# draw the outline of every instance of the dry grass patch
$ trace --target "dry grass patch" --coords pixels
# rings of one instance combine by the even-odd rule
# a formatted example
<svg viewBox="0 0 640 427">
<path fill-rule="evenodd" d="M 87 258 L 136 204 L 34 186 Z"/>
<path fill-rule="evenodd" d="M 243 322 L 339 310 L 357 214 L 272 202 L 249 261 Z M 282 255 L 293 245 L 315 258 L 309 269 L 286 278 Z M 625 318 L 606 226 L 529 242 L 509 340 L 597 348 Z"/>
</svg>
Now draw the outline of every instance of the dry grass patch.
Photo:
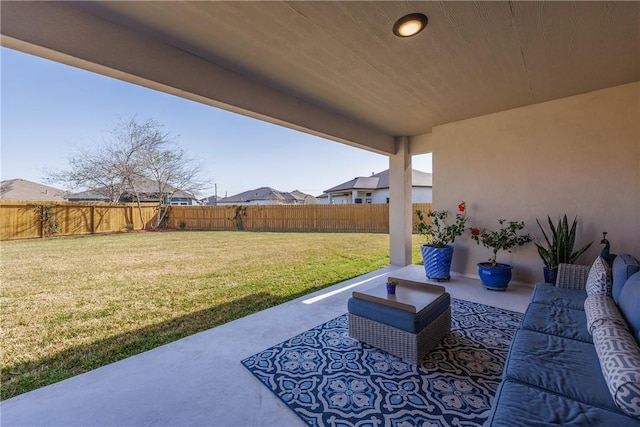
<svg viewBox="0 0 640 427">
<path fill-rule="evenodd" d="M 374 234 L 252 233 L 238 232 L 175 232 L 171 233 L 141 233 L 23 241 L 2 242 L 1 298 L 2 332 L 1 398 L 5 399 L 121 359 L 320 289 L 336 283 L 388 265 L 388 235 Z"/>
</svg>

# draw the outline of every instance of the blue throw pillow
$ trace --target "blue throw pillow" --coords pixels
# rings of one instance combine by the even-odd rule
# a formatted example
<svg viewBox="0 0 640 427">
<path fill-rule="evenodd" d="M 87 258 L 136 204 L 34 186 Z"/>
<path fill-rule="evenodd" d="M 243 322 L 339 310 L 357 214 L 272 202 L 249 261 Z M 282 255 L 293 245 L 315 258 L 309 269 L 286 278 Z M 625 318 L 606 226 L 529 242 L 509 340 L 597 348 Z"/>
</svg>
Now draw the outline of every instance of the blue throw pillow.
<svg viewBox="0 0 640 427">
<path fill-rule="evenodd" d="M 637 342 L 640 344 L 640 271 L 632 275 L 625 283 L 620 295 L 618 306 L 623 316 L 628 323 Z"/>
<path fill-rule="evenodd" d="M 638 271 L 640 271 L 640 264 L 636 258 L 628 254 L 619 254 L 614 260 L 612 268 L 612 294 L 615 301 L 619 302 L 620 293 L 624 285 L 628 278 Z"/>
</svg>

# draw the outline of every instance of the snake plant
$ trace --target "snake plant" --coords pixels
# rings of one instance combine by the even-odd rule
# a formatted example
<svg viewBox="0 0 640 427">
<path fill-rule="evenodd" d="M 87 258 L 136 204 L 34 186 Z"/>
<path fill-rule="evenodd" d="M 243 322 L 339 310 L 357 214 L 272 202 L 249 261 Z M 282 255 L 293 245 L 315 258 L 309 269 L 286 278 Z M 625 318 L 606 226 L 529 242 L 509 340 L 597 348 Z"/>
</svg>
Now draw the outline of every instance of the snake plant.
<svg viewBox="0 0 640 427">
<path fill-rule="evenodd" d="M 566 214 L 559 221 L 556 226 L 548 215 L 547 217 L 550 230 L 548 235 L 538 218 L 536 220 L 544 236 L 547 247 L 535 242 L 539 254 L 546 268 L 551 270 L 557 268 L 560 263 L 573 264 L 579 256 L 589 249 L 593 242 L 591 242 L 574 252 L 573 250 L 575 242 L 577 223 L 577 217 L 575 217 L 570 228 L 568 222 Z"/>
</svg>

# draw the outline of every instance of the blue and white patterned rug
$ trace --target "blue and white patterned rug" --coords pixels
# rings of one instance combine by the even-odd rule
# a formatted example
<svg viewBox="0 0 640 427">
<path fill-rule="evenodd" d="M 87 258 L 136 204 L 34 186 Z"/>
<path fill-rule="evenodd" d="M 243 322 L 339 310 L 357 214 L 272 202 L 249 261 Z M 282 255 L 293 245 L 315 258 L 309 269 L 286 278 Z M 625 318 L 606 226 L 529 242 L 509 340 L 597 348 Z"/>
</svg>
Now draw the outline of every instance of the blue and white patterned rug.
<svg viewBox="0 0 640 427">
<path fill-rule="evenodd" d="M 382 351 L 352 339 L 348 335 L 348 322 L 346 314 L 312 329 L 242 361 L 243 365 L 310 426 L 353 427 L 380 427 L 387 426 L 408 427 L 481 426 L 486 420 L 502 373 L 504 362 L 514 334 L 522 319 L 522 314 L 476 303 L 452 299 L 452 330 L 425 358 L 418 367 Z"/>
</svg>

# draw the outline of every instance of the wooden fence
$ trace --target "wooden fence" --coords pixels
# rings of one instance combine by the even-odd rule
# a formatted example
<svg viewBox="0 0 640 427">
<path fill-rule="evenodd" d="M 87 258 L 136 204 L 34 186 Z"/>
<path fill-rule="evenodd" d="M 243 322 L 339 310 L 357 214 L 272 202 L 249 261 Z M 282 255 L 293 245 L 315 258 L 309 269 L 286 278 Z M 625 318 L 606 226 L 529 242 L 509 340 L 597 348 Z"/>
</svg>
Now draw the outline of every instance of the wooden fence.
<svg viewBox="0 0 640 427">
<path fill-rule="evenodd" d="M 20 239 L 46 237 L 48 235 L 46 221 L 43 221 L 45 208 L 58 225 L 57 236 L 102 233 L 125 231 L 129 223 L 133 229 L 151 228 L 155 223 L 157 210 L 155 206 L 142 206 L 142 222 L 137 204 L 100 204 L 45 201 L 41 202 L 27 201 L 0 201 L 0 240 Z"/>
<path fill-rule="evenodd" d="M 200 230 L 296 231 L 385 233 L 389 232 L 389 204 L 347 204 L 343 205 L 285 205 L 237 207 L 233 206 L 171 206 L 167 223 L 170 228 Z M 151 228 L 155 225 L 157 210 L 155 206 L 143 206 L 143 219 L 141 223 L 137 206 L 133 204 L 104 204 L 0 201 L 0 240 L 47 237 L 46 227 L 41 220 L 43 210 L 46 206 L 59 225 L 59 229 L 54 235 L 67 235 L 100 233 L 125 231 L 130 223 L 136 229 Z M 413 209 L 429 210 L 431 204 L 414 204 Z M 417 218 L 414 213 L 413 219 L 415 227 Z"/>
</svg>

